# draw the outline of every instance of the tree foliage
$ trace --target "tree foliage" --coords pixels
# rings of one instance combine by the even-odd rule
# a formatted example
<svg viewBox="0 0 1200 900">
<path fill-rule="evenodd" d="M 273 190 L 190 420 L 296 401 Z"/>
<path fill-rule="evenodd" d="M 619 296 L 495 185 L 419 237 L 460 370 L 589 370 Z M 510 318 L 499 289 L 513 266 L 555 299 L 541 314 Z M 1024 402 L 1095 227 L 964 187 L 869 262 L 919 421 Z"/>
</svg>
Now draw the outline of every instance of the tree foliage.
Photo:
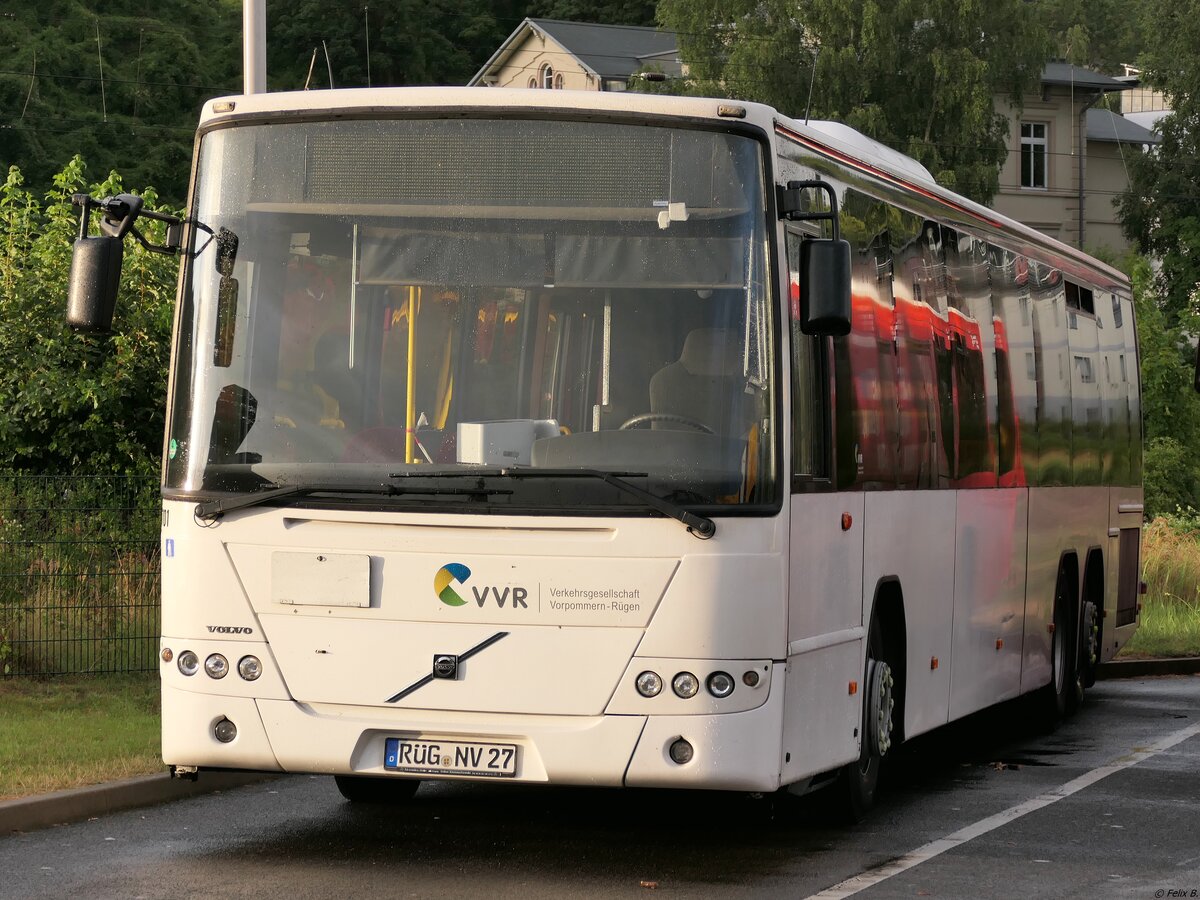
<svg viewBox="0 0 1200 900">
<path fill-rule="evenodd" d="M 1147 0 L 1145 21 L 1149 39 L 1145 53 L 1140 57 L 1144 79 L 1165 93 L 1172 112 L 1158 122 L 1162 140 L 1154 152 L 1137 155 L 1130 160 L 1130 189 L 1119 202 L 1126 235 L 1137 242 L 1142 250 L 1161 260 L 1160 288 L 1168 323 L 1172 325 L 1197 314 L 1200 279 L 1200 48 L 1200 0 L 1167 3 L 1163 0 Z M 1189 333 L 1197 333 L 1194 324 Z"/>
<path fill-rule="evenodd" d="M 1122 64 L 1134 64 L 1143 46 L 1142 23 L 1137 14 L 1139 0 L 1048 0 L 1037 4 L 1039 17 L 1053 39 L 1057 57 L 1066 61 L 1109 74 L 1123 74 Z"/>
<path fill-rule="evenodd" d="M 198 111 L 205 98 L 236 90 L 240 60 L 240 3 L 236 0 L 199 4 L 181 0 L 107 0 L 102 4 L 68 0 L 46 0 L 0 16 L 0 45 L 7 48 L 0 89 L 0 166 L 19 165 L 29 183 L 47 189 L 55 173 L 80 153 L 101 171 L 119 168 L 133 183 L 157 185 L 172 202 L 182 203 Z"/>
<path fill-rule="evenodd" d="M 465 84 L 515 26 L 511 19 L 519 13 L 517 4 L 510 2 L 491 3 L 484 0 L 408 0 L 370 5 L 358 0 L 304 0 L 287 4 L 267 4 L 268 53 L 268 85 L 274 90 L 326 89 L 332 80 L 334 87 L 397 86 L 445 84 Z"/>
<path fill-rule="evenodd" d="M 656 3 L 652 0 L 533 0 L 527 7 L 525 15 L 559 20 L 605 24 L 644 26 L 655 25 Z"/>
<path fill-rule="evenodd" d="M 1183 325 L 1171 323 L 1165 310 L 1162 280 L 1144 258 L 1136 264 L 1133 274 L 1134 294 L 1138 327 L 1145 452 L 1145 504 L 1149 516 L 1174 513 L 1178 509 L 1200 509 L 1200 398 L 1193 389 L 1193 361 Z"/>
<path fill-rule="evenodd" d="M 783 0 L 660 0 L 659 22 L 679 33 L 682 54 L 694 78 L 696 92 L 766 102 L 793 116 L 837 119 L 921 161 L 941 184 L 986 203 L 998 188 L 998 171 L 1006 152 L 1007 120 L 994 108 L 997 93 L 1018 99 L 1037 82 L 1049 52 L 1048 37 L 1029 4 L 1016 0 L 937 0 L 882 3 L 877 0 L 829 0 L 801 5 Z"/>
<path fill-rule="evenodd" d="M 90 471 L 111 474 L 142 474 L 155 471 L 162 441 L 164 401 L 177 261 L 126 243 L 116 332 L 111 338 L 73 334 L 63 322 L 72 244 L 78 229 L 78 216 L 71 204 L 71 194 L 88 189 L 94 196 L 109 196 L 125 189 L 115 172 L 100 184 L 86 185 L 83 160 L 76 156 L 56 177 L 43 202 L 25 188 L 20 170 L 11 167 L 0 189 L 0 355 L 8 364 L 0 370 L 0 463 L 5 467 L 45 472 Z M 143 191 L 148 207 L 158 208 L 156 193 Z M 146 220 L 138 225 L 151 229 L 152 239 L 163 239 Z"/>
</svg>

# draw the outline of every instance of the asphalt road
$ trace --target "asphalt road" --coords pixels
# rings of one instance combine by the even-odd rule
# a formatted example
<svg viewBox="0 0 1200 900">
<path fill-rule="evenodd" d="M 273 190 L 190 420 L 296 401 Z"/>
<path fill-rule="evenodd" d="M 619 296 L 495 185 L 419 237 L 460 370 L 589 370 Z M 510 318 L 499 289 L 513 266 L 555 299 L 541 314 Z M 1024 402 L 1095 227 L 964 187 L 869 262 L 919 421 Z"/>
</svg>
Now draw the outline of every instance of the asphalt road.
<svg viewBox="0 0 1200 900">
<path fill-rule="evenodd" d="M 1031 730 L 1023 707 L 1009 705 L 913 742 L 895 763 L 877 811 L 856 827 L 831 827 L 821 804 L 810 798 L 790 803 L 736 795 L 522 787 L 513 785 L 425 784 L 410 805 L 383 809 L 348 805 L 329 778 L 291 777 L 70 825 L 0 838 L 0 897 L 297 898 L 485 897 L 498 898 L 678 896 L 699 897 L 905 897 L 1155 898 L 1200 896 L 1200 676 L 1100 682 L 1090 691 L 1085 708 L 1050 736 Z"/>
</svg>

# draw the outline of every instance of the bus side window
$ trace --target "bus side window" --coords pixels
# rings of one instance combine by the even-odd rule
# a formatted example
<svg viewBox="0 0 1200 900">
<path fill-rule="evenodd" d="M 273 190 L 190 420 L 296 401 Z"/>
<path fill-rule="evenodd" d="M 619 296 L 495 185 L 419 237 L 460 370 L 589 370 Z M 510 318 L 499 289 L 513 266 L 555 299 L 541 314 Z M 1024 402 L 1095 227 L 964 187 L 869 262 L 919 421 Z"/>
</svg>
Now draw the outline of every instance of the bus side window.
<svg viewBox="0 0 1200 900">
<path fill-rule="evenodd" d="M 793 439 L 792 474 L 806 480 L 828 478 L 825 402 L 826 395 L 822 346 L 823 338 L 802 333 L 800 326 L 799 283 L 799 248 L 806 234 L 789 227 L 786 233 L 792 364 L 792 433 Z"/>
</svg>

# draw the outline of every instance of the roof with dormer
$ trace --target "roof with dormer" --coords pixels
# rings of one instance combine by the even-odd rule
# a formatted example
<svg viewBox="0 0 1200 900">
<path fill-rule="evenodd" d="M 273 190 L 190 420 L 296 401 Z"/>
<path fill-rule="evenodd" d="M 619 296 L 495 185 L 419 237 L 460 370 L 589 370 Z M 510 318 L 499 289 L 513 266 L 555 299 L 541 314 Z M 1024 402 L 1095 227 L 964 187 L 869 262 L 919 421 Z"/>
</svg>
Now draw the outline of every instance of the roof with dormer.
<svg viewBox="0 0 1200 900">
<path fill-rule="evenodd" d="M 679 74 L 681 64 L 678 55 L 678 39 L 674 32 L 639 26 L 606 25 L 545 19 L 526 18 L 467 84 L 479 85 L 486 77 L 499 71 L 511 55 L 523 45 L 530 36 L 539 35 L 549 38 L 569 52 L 585 71 L 600 78 L 625 79 L 650 64 L 668 74 Z"/>
</svg>

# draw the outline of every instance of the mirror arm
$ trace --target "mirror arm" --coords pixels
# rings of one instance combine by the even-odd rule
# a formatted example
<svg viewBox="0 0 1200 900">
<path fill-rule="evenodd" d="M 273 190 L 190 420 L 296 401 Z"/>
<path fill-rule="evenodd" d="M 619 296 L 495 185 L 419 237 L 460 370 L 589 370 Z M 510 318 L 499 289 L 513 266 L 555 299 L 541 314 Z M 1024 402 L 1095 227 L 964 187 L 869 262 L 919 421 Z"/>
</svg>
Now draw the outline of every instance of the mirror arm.
<svg viewBox="0 0 1200 900">
<path fill-rule="evenodd" d="M 786 188 L 778 186 L 778 206 L 781 218 L 785 218 L 790 221 L 806 221 L 827 220 L 832 223 L 832 240 L 840 240 L 840 225 L 836 192 L 830 184 L 820 180 L 804 180 L 802 181 L 788 181 Z M 825 212 L 804 210 L 803 195 L 805 190 L 818 190 L 826 194 L 829 204 L 829 210 Z"/>
<path fill-rule="evenodd" d="M 86 238 L 92 212 L 98 210 L 104 214 L 99 227 L 104 234 L 121 239 L 130 233 L 148 251 L 168 255 L 181 253 L 182 239 L 182 226 L 188 221 L 172 215 L 145 209 L 142 198 L 129 194 L 121 194 L 113 197 L 97 199 L 85 194 L 73 194 L 72 205 L 82 207 L 79 238 Z M 167 237 L 164 244 L 153 244 L 134 225 L 139 216 L 167 224 Z M 212 229 L 203 228 L 210 233 Z"/>
</svg>

